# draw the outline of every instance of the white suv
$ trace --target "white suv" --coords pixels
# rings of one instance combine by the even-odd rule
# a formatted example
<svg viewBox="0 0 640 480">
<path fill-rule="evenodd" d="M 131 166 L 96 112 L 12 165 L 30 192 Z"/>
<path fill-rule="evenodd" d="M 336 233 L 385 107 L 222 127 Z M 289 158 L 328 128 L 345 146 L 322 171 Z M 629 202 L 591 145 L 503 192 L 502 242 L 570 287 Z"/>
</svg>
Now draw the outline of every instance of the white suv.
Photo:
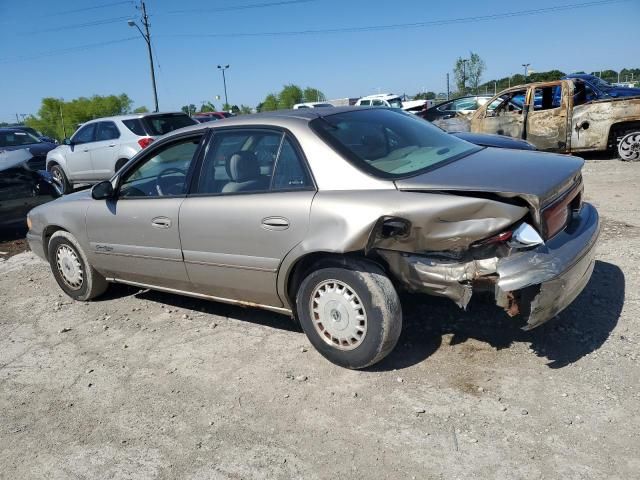
<svg viewBox="0 0 640 480">
<path fill-rule="evenodd" d="M 64 194 L 72 191 L 74 184 L 92 184 L 108 179 L 138 152 L 150 144 L 155 138 L 177 129 L 198 123 L 184 113 L 145 113 L 101 118 L 84 123 L 71 138 L 47 154 L 46 168 L 61 185 Z"/>
</svg>

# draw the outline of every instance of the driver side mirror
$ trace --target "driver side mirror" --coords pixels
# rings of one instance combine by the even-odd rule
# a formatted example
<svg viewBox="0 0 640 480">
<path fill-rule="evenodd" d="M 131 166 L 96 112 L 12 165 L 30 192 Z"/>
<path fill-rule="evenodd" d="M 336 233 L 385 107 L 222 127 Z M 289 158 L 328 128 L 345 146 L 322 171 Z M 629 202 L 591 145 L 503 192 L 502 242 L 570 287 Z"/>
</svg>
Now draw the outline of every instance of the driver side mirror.
<svg viewBox="0 0 640 480">
<path fill-rule="evenodd" d="M 65 138 L 63 141 L 63 144 L 66 145 L 71 146 L 72 144 L 71 140 L 69 138 Z"/>
<path fill-rule="evenodd" d="M 102 181 L 94 186 L 91 191 L 92 198 L 96 200 L 101 200 L 106 199 L 113 198 L 115 192 L 112 183 L 109 181 Z"/>
</svg>

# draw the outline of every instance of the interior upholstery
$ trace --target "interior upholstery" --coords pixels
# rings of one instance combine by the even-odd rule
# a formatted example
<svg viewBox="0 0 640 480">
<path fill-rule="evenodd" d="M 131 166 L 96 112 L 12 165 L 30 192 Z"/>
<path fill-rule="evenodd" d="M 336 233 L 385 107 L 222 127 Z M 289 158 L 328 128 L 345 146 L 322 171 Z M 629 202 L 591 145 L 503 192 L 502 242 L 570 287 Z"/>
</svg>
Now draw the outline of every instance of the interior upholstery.
<svg viewBox="0 0 640 480">
<path fill-rule="evenodd" d="M 226 193 L 248 191 L 256 191 L 265 189 L 268 179 L 260 175 L 260 167 L 254 153 L 247 151 L 240 151 L 231 155 L 228 159 L 226 164 L 226 168 L 230 181 L 223 187 L 222 192 Z"/>
</svg>

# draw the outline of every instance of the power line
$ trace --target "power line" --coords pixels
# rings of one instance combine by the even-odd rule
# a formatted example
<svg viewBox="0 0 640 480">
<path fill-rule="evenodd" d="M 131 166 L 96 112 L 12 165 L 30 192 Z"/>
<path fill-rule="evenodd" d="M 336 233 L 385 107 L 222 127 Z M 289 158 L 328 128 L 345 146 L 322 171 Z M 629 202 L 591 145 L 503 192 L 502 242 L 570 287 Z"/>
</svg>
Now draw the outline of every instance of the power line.
<svg viewBox="0 0 640 480">
<path fill-rule="evenodd" d="M 224 7 L 194 9 L 174 10 L 165 13 L 167 14 L 199 13 L 202 12 L 217 12 L 241 10 L 279 6 L 312 2 L 317 0 L 282 0 L 278 1 L 266 2 Z"/>
<path fill-rule="evenodd" d="M 103 25 L 125 21 L 131 18 L 131 16 L 120 16 L 122 17 L 117 17 L 74 24 L 57 27 L 26 32 L 22 33 L 25 35 L 28 34 L 30 35 L 35 34 L 69 30 L 95 26 Z"/>
<path fill-rule="evenodd" d="M 44 15 L 42 15 L 46 17 L 64 15 L 80 12 L 88 11 L 93 10 L 115 6 L 125 4 L 133 4 L 133 0 L 123 0 L 125 1 L 112 2 L 93 6 L 70 10 L 62 11 L 57 12 Z"/>
<path fill-rule="evenodd" d="M 73 47 L 62 49 L 52 50 L 35 55 L 3 58 L 0 59 L 0 64 L 4 64 L 17 62 L 45 57 L 55 55 L 92 49 L 114 44 L 122 43 L 134 40 L 138 40 L 138 37 L 129 37 L 121 39 L 102 42 Z"/>
<path fill-rule="evenodd" d="M 501 19 L 558 12 L 561 11 L 629 1 L 631 0 L 600 0 L 590 2 L 543 8 L 518 11 L 471 17 L 467 17 L 410 23 L 394 24 L 358 27 L 351 27 L 327 29 L 292 31 L 268 32 L 250 32 L 199 34 L 183 34 L 161 35 L 165 37 L 175 37 L 214 38 L 281 36 L 309 35 L 324 34 L 347 33 L 352 33 L 398 29 L 417 28 L 485 21 L 497 20 Z"/>
</svg>

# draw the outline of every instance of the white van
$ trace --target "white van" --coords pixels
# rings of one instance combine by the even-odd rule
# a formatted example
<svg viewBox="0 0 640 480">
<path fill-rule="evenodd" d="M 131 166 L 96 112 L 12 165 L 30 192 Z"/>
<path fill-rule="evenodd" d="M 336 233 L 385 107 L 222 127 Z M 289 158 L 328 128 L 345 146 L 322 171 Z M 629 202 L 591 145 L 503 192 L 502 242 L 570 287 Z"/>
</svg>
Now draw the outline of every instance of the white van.
<svg viewBox="0 0 640 480">
<path fill-rule="evenodd" d="M 388 93 L 386 94 L 379 94 L 366 96 L 361 98 L 356 102 L 355 106 L 380 106 L 394 108 L 402 108 L 402 100 L 400 96 L 393 94 Z"/>
</svg>

